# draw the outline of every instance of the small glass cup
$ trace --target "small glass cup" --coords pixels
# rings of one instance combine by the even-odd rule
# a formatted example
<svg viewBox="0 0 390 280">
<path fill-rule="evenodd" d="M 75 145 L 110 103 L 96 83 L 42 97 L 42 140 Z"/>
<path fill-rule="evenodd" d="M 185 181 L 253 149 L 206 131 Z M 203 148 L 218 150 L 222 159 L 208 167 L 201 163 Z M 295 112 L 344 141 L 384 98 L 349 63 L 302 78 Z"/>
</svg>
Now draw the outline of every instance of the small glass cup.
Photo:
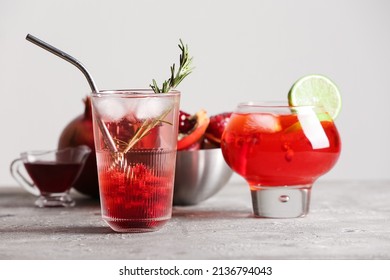
<svg viewBox="0 0 390 280">
<path fill-rule="evenodd" d="M 175 172 L 178 119 L 180 95 L 180 91 L 171 91 L 167 93 L 155 93 L 151 90 L 146 89 L 142 90 L 122 90 L 102 91 L 92 94 L 93 122 L 102 215 L 103 220 L 116 232 L 145 232 L 158 230 L 171 218 L 172 212 L 173 188 Z"/>
<path fill-rule="evenodd" d="M 239 104 L 231 117 L 222 137 L 221 148 L 227 164 L 237 173 L 246 179 L 250 187 L 254 214 L 259 217 L 276 218 L 285 218 L 302 217 L 308 214 L 309 209 L 311 188 L 316 179 L 330 170 L 338 160 L 341 149 L 341 143 L 338 131 L 331 117 L 321 108 L 313 106 L 305 106 L 291 107 L 286 104 L 249 102 Z"/>
<path fill-rule="evenodd" d="M 63 149 L 50 151 L 30 151 L 21 153 L 21 157 L 12 162 L 10 168 L 11 174 L 20 185 L 26 190 L 34 195 L 40 197 L 35 201 L 35 205 L 39 207 L 71 207 L 76 204 L 69 194 L 70 189 L 73 183 L 80 174 L 86 160 L 92 149 L 84 146 L 71 147 Z"/>
</svg>

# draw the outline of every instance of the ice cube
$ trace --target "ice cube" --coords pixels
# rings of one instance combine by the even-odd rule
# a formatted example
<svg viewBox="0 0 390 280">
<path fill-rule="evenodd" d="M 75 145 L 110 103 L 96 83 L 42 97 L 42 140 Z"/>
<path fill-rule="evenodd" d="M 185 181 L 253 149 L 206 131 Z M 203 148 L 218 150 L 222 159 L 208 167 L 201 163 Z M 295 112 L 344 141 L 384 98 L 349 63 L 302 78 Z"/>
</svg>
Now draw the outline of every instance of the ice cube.
<svg viewBox="0 0 390 280">
<path fill-rule="evenodd" d="M 172 101 L 168 99 L 164 98 L 157 98 L 154 97 L 150 98 L 146 98 L 139 103 L 136 110 L 136 116 L 138 119 L 155 118 L 162 115 L 162 114 L 172 106 Z"/>
<path fill-rule="evenodd" d="M 278 117 L 272 114 L 252 114 L 247 118 L 249 118 L 247 122 L 247 128 L 255 130 L 260 132 L 273 133 L 281 130 L 281 126 Z"/>
<path fill-rule="evenodd" d="M 111 98 L 102 98 L 100 99 L 96 99 L 94 104 L 96 109 L 98 113 L 101 117 L 103 121 L 110 122 L 114 122 L 118 121 L 122 119 L 126 116 L 126 109 L 122 101 L 120 100 L 115 99 Z"/>
<path fill-rule="evenodd" d="M 136 115 L 138 104 L 138 103 L 137 99 L 129 98 L 128 99 L 124 99 L 124 103 L 123 103 L 126 110 L 126 119 L 132 123 L 136 122 L 137 120 Z"/>
<path fill-rule="evenodd" d="M 124 98 L 123 100 L 123 104 L 126 109 L 126 110 L 129 114 L 131 112 L 135 114 L 137 108 L 138 102 L 138 100 L 134 98 Z"/>
</svg>

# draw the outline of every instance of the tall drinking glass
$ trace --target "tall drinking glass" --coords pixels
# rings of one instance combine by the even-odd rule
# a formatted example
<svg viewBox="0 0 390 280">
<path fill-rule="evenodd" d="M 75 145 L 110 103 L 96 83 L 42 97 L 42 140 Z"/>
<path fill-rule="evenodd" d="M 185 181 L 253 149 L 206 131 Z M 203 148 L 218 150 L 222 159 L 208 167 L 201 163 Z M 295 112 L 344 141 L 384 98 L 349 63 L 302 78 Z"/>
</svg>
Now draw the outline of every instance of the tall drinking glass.
<svg viewBox="0 0 390 280">
<path fill-rule="evenodd" d="M 151 90 L 126 90 L 102 91 L 92 94 L 93 120 L 101 204 L 102 216 L 106 223 L 114 230 L 120 232 L 142 232 L 159 230 L 171 217 L 176 156 L 180 91 L 173 91 L 166 93 L 155 93 Z"/>
<path fill-rule="evenodd" d="M 221 146 L 224 157 L 229 166 L 246 180 L 250 187 L 254 214 L 259 217 L 280 218 L 288 218 L 305 216 L 309 210 L 311 188 L 314 182 L 322 175 L 329 171 L 335 164 L 339 157 L 341 149 L 341 143 L 338 131 L 332 119 L 322 108 L 311 106 L 292 107 L 285 104 L 265 103 L 257 103 L 252 102 L 239 104 L 232 116 L 223 134 Z"/>
</svg>

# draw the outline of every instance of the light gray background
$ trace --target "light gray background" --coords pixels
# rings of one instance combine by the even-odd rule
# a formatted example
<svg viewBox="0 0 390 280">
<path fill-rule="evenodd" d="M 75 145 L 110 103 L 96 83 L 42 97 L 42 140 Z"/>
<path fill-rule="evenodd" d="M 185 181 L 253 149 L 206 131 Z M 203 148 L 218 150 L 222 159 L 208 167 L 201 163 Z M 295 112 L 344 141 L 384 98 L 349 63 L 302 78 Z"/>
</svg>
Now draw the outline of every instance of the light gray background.
<svg viewBox="0 0 390 280">
<path fill-rule="evenodd" d="M 56 147 L 60 132 L 68 122 L 83 111 L 82 99 L 89 93 L 89 86 L 80 71 L 64 61 L 26 41 L 25 36 L 30 33 L 73 55 L 84 63 L 93 75 L 100 89 L 110 89 L 147 87 L 153 77 L 160 81 L 168 77 L 170 65 L 178 60 L 177 42 L 181 37 L 190 47 L 196 69 L 179 87 L 182 92 L 181 108 L 192 113 L 204 107 L 210 115 L 232 110 L 238 102 L 252 100 L 286 100 L 289 88 L 296 79 L 310 73 L 326 74 L 339 85 L 343 100 L 343 109 L 336 122 L 343 141 L 342 155 L 336 167 L 321 180 L 355 180 L 390 179 L 389 165 L 390 151 L 389 127 L 390 111 L 390 1 L 382 0 L 351 1 L 333 0 L 321 1 L 305 0 L 285 1 L 257 0 L 224 1 L 199 0 L 185 1 L 181 0 L 105 1 L 0 0 L 0 186 L 16 185 L 9 173 L 9 164 L 21 151 L 35 149 L 52 149 Z"/>
</svg>

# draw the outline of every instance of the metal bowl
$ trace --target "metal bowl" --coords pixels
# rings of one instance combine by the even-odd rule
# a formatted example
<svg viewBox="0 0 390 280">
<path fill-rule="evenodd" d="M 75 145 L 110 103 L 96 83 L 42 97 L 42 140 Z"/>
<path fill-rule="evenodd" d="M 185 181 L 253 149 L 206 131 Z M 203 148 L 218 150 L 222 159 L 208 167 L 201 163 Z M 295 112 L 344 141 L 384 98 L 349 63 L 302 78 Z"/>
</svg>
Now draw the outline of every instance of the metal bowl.
<svg viewBox="0 0 390 280">
<path fill-rule="evenodd" d="M 178 151 L 177 153 L 173 205 L 195 205 L 207 199 L 218 192 L 229 180 L 232 174 L 232 171 L 226 163 L 224 159 L 220 148 L 214 149 L 205 149 L 190 151 Z"/>
</svg>

